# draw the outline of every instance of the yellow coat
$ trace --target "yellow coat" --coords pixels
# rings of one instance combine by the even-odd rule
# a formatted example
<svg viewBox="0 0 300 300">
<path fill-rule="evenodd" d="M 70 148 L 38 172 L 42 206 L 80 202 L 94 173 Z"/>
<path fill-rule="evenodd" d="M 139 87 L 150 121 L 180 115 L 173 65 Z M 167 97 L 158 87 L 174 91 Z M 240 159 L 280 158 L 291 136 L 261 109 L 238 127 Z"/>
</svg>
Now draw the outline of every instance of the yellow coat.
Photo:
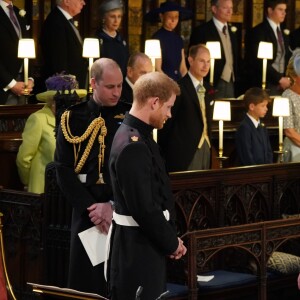
<svg viewBox="0 0 300 300">
<path fill-rule="evenodd" d="M 45 106 L 43 108 L 30 115 L 26 123 L 22 136 L 22 144 L 21 144 L 18 152 L 16 161 L 20 178 L 23 184 L 28 186 L 28 191 L 35 193 L 44 193 L 45 177 L 45 171 L 46 165 L 54 160 L 54 154 L 56 141 L 54 133 L 55 125 L 55 116 L 49 107 Z"/>
</svg>

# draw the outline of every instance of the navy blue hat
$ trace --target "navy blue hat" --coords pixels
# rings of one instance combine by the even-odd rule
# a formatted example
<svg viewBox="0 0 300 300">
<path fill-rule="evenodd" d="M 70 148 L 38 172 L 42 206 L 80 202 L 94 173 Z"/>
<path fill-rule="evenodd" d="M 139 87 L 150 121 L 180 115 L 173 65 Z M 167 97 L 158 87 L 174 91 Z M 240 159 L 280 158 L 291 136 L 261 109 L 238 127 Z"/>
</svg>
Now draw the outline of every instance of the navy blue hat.
<svg viewBox="0 0 300 300">
<path fill-rule="evenodd" d="M 179 17 L 180 21 L 191 19 L 193 14 L 191 10 L 181 6 L 175 2 L 171 1 L 168 1 L 161 3 L 159 8 L 154 9 L 148 12 L 144 17 L 145 21 L 154 22 L 158 22 L 160 21 L 159 14 L 171 11 L 178 11 L 179 13 Z"/>
</svg>

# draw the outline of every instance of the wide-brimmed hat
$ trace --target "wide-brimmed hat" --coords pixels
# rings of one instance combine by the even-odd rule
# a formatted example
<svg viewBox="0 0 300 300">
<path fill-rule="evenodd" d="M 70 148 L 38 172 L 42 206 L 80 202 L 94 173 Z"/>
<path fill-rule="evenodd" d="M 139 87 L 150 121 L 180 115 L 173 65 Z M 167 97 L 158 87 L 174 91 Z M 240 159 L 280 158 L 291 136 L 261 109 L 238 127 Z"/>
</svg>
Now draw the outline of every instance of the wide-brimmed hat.
<svg viewBox="0 0 300 300">
<path fill-rule="evenodd" d="M 151 22 L 159 22 L 160 20 L 159 14 L 171 11 L 178 11 L 179 13 L 179 17 L 180 21 L 191 19 L 193 14 L 191 10 L 181 6 L 175 2 L 171 1 L 168 1 L 161 3 L 159 8 L 154 9 L 148 12 L 145 16 L 145 20 Z"/>
<path fill-rule="evenodd" d="M 80 99 L 81 98 L 85 97 L 87 95 L 87 91 L 84 89 L 78 89 L 78 83 L 76 79 L 76 76 L 68 74 L 63 73 L 61 74 L 57 74 L 48 78 L 45 83 L 47 88 L 47 91 L 45 91 L 36 95 L 37 100 L 44 102 L 48 102 L 53 100 L 54 96 L 59 92 L 67 94 L 76 92 Z"/>
</svg>

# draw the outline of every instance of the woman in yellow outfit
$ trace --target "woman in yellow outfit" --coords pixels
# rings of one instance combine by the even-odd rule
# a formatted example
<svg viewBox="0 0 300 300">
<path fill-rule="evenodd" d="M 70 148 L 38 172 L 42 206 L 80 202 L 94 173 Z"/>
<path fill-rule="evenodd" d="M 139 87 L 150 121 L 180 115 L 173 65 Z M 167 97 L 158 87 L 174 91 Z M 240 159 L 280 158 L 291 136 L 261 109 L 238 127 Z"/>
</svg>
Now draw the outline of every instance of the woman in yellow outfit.
<svg viewBox="0 0 300 300">
<path fill-rule="evenodd" d="M 54 160 L 54 155 L 56 142 L 54 130 L 55 130 L 55 108 L 54 95 L 60 90 L 65 90 L 67 91 L 75 89 L 78 85 L 75 76 L 71 75 L 60 74 L 51 77 L 46 80 L 47 91 L 36 95 L 37 99 L 46 103 L 44 107 L 36 112 L 30 115 L 26 122 L 24 130 L 22 134 L 22 143 L 18 151 L 16 163 L 18 168 L 18 172 L 22 183 L 26 186 L 28 191 L 34 193 L 44 193 L 45 177 L 45 166 Z M 85 97 L 86 95 L 86 90 L 77 89 L 76 92 L 80 98 Z"/>
</svg>

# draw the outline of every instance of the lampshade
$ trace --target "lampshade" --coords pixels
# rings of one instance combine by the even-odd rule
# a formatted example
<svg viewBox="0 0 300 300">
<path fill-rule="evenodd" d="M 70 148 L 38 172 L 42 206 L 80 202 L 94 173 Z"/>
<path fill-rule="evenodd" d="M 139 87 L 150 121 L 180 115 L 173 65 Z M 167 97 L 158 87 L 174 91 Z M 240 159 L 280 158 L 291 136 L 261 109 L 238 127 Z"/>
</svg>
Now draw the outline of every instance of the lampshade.
<svg viewBox="0 0 300 300">
<path fill-rule="evenodd" d="M 288 116 L 290 115 L 289 108 L 289 100 L 288 98 L 276 97 L 275 98 L 273 101 L 273 108 L 272 115 L 275 116 Z"/>
<path fill-rule="evenodd" d="M 221 59 L 221 51 L 220 42 L 208 42 L 207 41 L 206 46 L 209 50 L 210 52 L 211 59 Z"/>
<path fill-rule="evenodd" d="M 150 39 L 145 41 L 145 54 L 151 58 L 161 58 L 161 52 L 160 41 L 156 39 Z"/>
<path fill-rule="evenodd" d="M 260 42 L 259 45 L 257 57 L 261 59 L 272 59 L 273 57 L 273 44 L 268 42 Z"/>
<path fill-rule="evenodd" d="M 230 121 L 231 119 L 231 113 L 230 102 L 228 101 L 215 101 L 214 103 L 213 120 L 217 120 Z"/>
<path fill-rule="evenodd" d="M 99 40 L 96 38 L 86 38 L 84 39 L 83 48 L 83 52 L 82 56 L 88 58 L 99 58 L 100 56 Z"/>
<path fill-rule="evenodd" d="M 35 58 L 35 48 L 34 39 L 21 39 L 19 40 L 18 49 L 18 57 L 21 58 Z"/>
</svg>

